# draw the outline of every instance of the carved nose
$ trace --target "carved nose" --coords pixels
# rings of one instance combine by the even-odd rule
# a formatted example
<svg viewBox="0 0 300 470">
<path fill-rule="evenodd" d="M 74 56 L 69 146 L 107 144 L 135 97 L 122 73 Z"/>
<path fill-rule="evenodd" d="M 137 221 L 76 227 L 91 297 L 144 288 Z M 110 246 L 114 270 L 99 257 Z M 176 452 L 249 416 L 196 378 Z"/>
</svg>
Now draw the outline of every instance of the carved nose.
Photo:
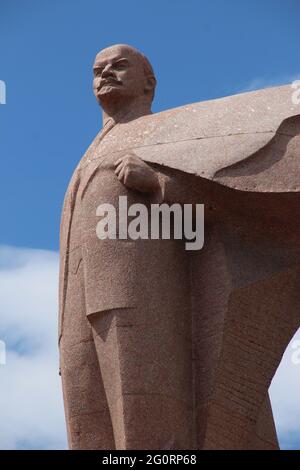
<svg viewBox="0 0 300 470">
<path fill-rule="evenodd" d="M 102 72 L 102 78 L 107 78 L 105 77 L 113 76 L 112 70 L 111 70 L 110 66 L 107 66 L 107 68 L 106 66 Z"/>
</svg>

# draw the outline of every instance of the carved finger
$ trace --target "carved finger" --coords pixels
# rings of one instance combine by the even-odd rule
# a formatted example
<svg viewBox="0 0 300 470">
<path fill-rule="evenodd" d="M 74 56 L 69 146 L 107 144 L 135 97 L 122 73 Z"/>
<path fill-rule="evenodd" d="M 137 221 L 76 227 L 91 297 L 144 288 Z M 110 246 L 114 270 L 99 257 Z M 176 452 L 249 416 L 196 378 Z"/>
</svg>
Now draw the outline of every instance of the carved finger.
<svg viewBox="0 0 300 470">
<path fill-rule="evenodd" d="M 124 168 L 124 162 L 122 161 L 117 165 L 119 166 L 116 166 L 115 170 L 115 174 L 119 175 L 117 174 L 122 170 L 120 169 Z"/>
<path fill-rule="evenodd" d="M 117 166 L 124 161 L 124 156 L 120 157 L 115 163 L 115 166 Z"/>
<path fill-rule="evenodd" d="M 124 179 L 125 175 L 125 167 L 123 167 L 117 177 L 119 181 L 122 181 Z"/>
</svg>

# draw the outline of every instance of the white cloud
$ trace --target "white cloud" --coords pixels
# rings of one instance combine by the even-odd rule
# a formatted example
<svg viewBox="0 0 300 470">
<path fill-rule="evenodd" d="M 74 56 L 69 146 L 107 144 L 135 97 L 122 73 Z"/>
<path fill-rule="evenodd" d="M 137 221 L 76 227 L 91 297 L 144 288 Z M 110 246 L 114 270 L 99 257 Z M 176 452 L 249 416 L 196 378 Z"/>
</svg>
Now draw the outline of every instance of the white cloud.
<svg viewBox="0 0 300 470">
<path fill-rule="evenodd" d="M 58 254 L 50 251 L 4 247 L 0 247 L 0 339 L 7 343 L 7 364 L 0 366 L 0 449 L 38 449 L 61 449 L 67 446 L 60 379 L 58 372 L 57 325 Z M 294 351 L 289 345 L 271 387 L 271 397 L 276 424 L 282 448 L 300 448 L 300 365 L 293 364 L 292 357 Z M 300 340 L 300 329 L 295 338 Z"/>
<path fill-rule="evenodd" d="M 35 448 L 54 449 L 66 448 L 66 437 L 62 401 L 60 379 L 58 372 L 57 329 L 57 301 L 58 253 L 48 251 L 0 247 L 0 339 L 5 341 L 7 349 L 6 366 L 0 366 L 0 449 Z"/>
<path fill-rule="evenodd" d="M 295 81 L 300 79 L 300 73 L 293 75 L 286 75 L 275 77 L 257 77 L 252 79 L 249 83 L 244 86 L 242 86 L 240 90 L 238 90 L 239 93 L 248 92 L 266 88 L 289 84 Z"/>
<path fill-rule="evenodd" d="M 280 442 L 282 448 L 287 448 L 300 449 L 300 366 L 298 358 L 300 357 L 299 351 L 299 347 L 297 343 L 300 338 L 300 330 L 298 330 L 286 350 L 280 365 L 270 387 L 270 393 L 275 421 Z M 297 346 L 297 350 L 292 348 L 293 343 Z M 296 357 L 297 361 L 293 360 L 293 357 Z"/>
</svg>

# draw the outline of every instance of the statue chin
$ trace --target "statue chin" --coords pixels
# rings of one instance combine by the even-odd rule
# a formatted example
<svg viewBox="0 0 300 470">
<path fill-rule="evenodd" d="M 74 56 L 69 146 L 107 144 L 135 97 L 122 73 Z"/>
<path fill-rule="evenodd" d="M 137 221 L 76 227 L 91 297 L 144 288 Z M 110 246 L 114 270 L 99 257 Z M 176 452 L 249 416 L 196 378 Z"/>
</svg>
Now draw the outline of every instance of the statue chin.
<svg viewBox="0 0 300 470">
<path fill-rule="evenodd" d="M 110 104 L 110 103 L 114 103 L 120 100 L 120 102 L 126 98 L 126 94 L 122 93 L 122 92 L 117 86 L 111 85 L 105 85 L 97 94 L 97 100 L 102 107 L 102 105 L 106 106 Z"/>
</svg>

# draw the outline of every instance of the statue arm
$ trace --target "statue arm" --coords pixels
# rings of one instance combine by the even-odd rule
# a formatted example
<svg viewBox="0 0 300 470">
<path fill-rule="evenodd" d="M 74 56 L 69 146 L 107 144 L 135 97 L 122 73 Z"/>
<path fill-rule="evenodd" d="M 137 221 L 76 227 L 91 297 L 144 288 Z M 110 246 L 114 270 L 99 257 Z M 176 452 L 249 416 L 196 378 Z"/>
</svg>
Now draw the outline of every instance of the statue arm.
<svg viewBox="0 0 300 470">
<path fill-rule="evenodd" d="M 201 177 L 165 166 L 159 164 L 147 162 L 138 157 L 132 152 L 130 152 L 119 159 L 115 164 L 115 173 L 120 182 L 130 189 L 137 190 L 141 192 L 151 194 L 155 203 L 166 203 L 170 205 L 174 203 L 187 204 L 206 204 L 215 205 L 222 200 L 221 193 L 221 186 Z"/>
</svg>

